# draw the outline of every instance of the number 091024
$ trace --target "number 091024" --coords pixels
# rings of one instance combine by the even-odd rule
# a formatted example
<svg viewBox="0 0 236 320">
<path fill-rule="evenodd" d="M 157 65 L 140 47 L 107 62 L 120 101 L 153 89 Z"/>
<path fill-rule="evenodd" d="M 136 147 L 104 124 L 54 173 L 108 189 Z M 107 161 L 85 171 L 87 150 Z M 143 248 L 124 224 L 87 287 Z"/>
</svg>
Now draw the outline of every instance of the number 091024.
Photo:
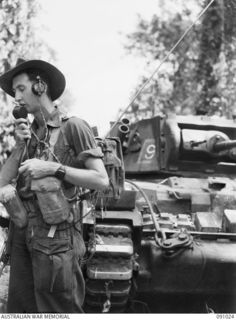
<svg viewBox="0 0 236 320">
<path fill-rule="evenodd" d="M 234 314 L 216 314 L 216 319 L 234 319 Z"/>
</svg>

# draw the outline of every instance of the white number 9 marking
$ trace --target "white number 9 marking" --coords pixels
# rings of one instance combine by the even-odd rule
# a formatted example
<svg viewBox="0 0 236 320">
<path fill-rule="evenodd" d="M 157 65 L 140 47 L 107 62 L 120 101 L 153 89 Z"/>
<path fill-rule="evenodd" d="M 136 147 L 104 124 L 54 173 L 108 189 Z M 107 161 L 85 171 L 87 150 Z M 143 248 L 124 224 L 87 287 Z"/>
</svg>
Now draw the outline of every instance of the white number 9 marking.
<svg viewBox="0 0 236 320">
<path fill-rule="evenodd" d="M 156 149 L 154 144 L 150 144 L 146 149 L 146 151 L 144 157 L 146 160 L 149 160 L 153 158 L 155 154 L 155 149 Z"/>
</svg>

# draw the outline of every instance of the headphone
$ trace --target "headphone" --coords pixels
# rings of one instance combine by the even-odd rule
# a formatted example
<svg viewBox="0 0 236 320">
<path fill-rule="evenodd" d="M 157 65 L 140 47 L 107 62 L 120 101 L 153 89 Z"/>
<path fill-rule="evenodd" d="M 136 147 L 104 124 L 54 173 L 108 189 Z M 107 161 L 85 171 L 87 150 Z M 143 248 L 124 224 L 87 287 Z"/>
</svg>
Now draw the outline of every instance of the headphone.
<svg viewBox="0 0 236 320">
<path fill-rule="evenodd" d="M 40 76 L 38 76 L 37 75 L 36 80 L 32 85 L 32 92 L 36 95 L 40 97 L 44 92 L 46 92 L 47 87 L 46 83 L 42 80 Z"/>
</svg>

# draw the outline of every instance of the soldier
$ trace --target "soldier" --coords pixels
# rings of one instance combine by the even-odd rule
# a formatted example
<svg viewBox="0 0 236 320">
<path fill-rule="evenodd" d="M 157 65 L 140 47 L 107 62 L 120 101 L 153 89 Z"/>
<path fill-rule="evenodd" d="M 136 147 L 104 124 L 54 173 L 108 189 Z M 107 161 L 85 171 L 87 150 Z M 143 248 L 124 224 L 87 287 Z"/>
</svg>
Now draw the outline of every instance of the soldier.
<svg viewBox="0 0 236 320">
<path fill-rule="evenodd" d="M 95 141 L 88 123 L 76 117 L 63 117 L 54 101 L 60 97 L 65 88 L 65 79 L 63 74 L 54 66 L 42 60 L 18 61 L 17 65 L 0 77 L 0 86 L 6 93 L 15 98 L 16 103 L 28 113 L 34 115 L 32 125 L 28 125 L 28 120 L 21 116 L 15 120 L 15 137 L 16 143 L 11 155 L 6 162 L 0 173 L 0 185 L 3 199 L 15 179 L 16 183 L 16 193 L 9 203 L 8 208 L 15 200 L 19 205 L 19 209 L 10 211 L 12 233 L 11 242 L 10 275 L 8 305 L 8 313 L 50 313 L 81 313 L 84 296 L 84 281 L 80 266 L 80 262 L 85 252 L 85 246 L 81 235 L 80 198 L 82 188 L 102 190 L 108 186 L 108 177 L 102 159 L 103 155 L 100 149 L 96 147 Z M 26 212 L 26 216 L 21 219 L 17 215 L 21 212 Z"/>
</svg>

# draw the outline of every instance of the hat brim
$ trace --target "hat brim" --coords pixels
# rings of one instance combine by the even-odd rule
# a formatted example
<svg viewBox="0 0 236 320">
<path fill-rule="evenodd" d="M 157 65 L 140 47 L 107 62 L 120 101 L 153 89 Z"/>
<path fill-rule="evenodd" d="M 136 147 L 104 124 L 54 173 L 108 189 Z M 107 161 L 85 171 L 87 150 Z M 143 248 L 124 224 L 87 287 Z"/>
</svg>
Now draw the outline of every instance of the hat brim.
<svg viewBox="0 0 236 320">
<path fill-rule="evenodd" d="M 49 63 L 42 60 L 29 60 L 19 64 L 10 70 L 3 74 L 0 78 L 0 87 L 8 94 L 14 98 L 15 95 L 12 89 L 12 81 L 15 75 L 21 72 L 22 73 L 28 69 L 38 69 L 44 71 L 47 75 L 49 83 L 51 97 L 53 101 L 57 99 L 61 96 L 64 91 L 66 83 L 65 78 L 61 71 L 60 71 L 54 66 Z"/>
</svg>

